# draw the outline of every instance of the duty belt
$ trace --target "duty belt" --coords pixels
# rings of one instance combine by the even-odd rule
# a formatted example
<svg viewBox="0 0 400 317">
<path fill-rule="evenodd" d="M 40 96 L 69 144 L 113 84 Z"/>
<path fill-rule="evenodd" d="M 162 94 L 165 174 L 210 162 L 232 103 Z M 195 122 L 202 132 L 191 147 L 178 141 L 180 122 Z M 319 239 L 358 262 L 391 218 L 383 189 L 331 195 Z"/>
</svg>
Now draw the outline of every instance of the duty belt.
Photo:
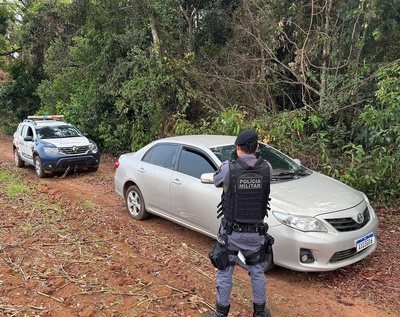
<svg viewBox="0 0 400 317">
<path fill-rule="evenodd" d="M 232 231 L 244 233 L 259 233 L 260 229 L 262 230 L 260 226 L 260 225 L 263 226 L 263 224 L 252 224 L 235 222 L 231 222 L 224 219 L 222 219 L 221 223 L 224 229 L 225 229 L 228 235 Z"/>
</svg>

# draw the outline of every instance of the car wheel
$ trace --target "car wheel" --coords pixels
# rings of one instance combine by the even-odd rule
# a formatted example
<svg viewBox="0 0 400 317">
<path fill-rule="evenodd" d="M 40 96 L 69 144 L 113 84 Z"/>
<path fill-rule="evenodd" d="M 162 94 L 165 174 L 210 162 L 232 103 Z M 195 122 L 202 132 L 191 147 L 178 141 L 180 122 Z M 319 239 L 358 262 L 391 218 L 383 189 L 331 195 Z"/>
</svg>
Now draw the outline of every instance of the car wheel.
<svg viewBox="0 0 400 317">
<path fill-rule="evenodd" d="M 93 166 L 87 167 L 87 170 L 90 172 L 94 172 L 98 170 L 99 168 L 98 164 L 97 166 Z"/>
<path fill-rule="evenodd" d="M 137 186 L 133 185 L 134 186 L 130 186 L 126 192 L 125 196 L 126 206 L 128 212 L 130 216 L 136 220 L 143 220 L 149 217 L 150 213 L 147 212 L 145 208 L 145 203 L 141 192 Z"/>
<path fill-rule="evenodd" d="M 14 160 L 17 167 L 23 167 L 25 164 L 21 157 L 18 153 L 17 149 L 14 149 Z"/>
<path fill-rule="evenodd" d="M 270 270 L 275 267 L 273 260 L 273 253 L 272 253 L 269 261 L 264 262 L 264 272 L 266 272 Z M 237 262 L 239 265 L 240 266 L 246 269 L 247 269 L 247 265 L 245 263 L 245 259 L 242 253 L 240 252 L 239 252 L 237 260 Z"/>
<path fill-rule="evenodd" d="M 42 163 L 39 156 L 35 156 L 34 159 L 34 166 L 36 175 L 40 178 L 45 178 L 46 176 L 46 174 L 43 168 Z"/>
</svg>

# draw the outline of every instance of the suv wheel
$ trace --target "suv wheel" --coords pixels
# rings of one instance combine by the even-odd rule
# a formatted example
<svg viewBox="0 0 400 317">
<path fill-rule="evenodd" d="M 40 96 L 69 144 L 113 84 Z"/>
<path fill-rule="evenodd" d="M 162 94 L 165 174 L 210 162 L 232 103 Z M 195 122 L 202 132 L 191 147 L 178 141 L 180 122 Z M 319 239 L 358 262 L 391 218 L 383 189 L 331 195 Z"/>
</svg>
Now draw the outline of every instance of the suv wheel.
<svg viewBox="0 0 400 317">
<path fill-rule="evenodd" d="M 98 164 L 97 166 L 88 166 L 87 169 L 89 172 L 94 172 L 98 170 L 99 168 Z"/>
<path fill-rule="evenodd" d="M 21 157 L 18 153 L 17 149 L 15 147 L 14 152 L 14 160 L 17 167 L 23 167 L 25 164 Z"/>
<path fill-rule="evenodd" d="M 39 156 L 35 156 L 34 159 L 34 163 L 35 171 L 36 175 L 40 178 L 42 178 L 46 177 L 46 175 L 42 165 L 42 163 Z"/>
</svg>

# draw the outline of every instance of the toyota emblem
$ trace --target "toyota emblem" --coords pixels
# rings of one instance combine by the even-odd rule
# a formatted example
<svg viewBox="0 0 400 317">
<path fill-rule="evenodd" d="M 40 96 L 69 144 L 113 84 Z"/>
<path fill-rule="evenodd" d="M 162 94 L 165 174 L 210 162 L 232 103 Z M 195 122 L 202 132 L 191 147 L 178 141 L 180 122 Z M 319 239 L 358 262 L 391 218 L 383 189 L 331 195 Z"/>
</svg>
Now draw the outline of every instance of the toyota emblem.
<svg viewBox="0 0 400 317">
<path fill-rule="evenodd" d="M 362 213 L 358 213 L 357 216 L 357 223 L 361 224 L 362 222 L 363 224 L 364 218 L 364 217 Z"/>
<path fill-rule="evenodd" d="M 72 149 L 74 153 L 77 153 L 77 147 L 75 146 L 74 145 Z"/>
</svg>

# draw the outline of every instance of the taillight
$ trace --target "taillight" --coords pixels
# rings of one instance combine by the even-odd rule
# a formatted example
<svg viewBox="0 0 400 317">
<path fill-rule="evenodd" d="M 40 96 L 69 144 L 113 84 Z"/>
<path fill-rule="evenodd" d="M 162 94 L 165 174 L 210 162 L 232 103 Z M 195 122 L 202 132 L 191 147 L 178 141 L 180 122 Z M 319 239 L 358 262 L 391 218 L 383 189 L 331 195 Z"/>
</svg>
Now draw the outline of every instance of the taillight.
<svg viewBox="0 0 400 317">
<path fill-rule="evenodd" d="M 114 163 L 116 170 L 120 165 L 119 161 L 116 161 L 115 164 Z"/>
</svg>

